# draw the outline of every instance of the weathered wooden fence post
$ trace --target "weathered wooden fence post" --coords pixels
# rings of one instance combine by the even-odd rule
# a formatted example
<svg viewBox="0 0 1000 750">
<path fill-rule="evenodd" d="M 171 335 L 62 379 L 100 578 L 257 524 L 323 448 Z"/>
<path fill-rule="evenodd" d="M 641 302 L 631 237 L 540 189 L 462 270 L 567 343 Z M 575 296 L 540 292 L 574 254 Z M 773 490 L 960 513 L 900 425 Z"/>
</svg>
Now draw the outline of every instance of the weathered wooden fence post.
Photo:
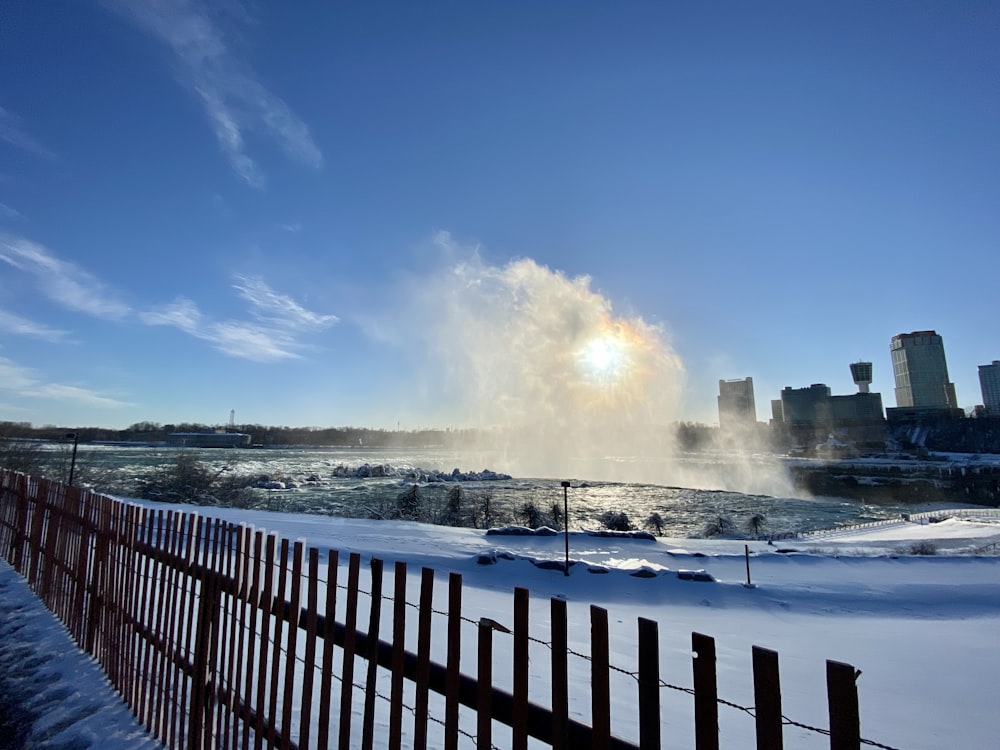
<svg viewBox="0 0 1000 750">
<path fill-rule="evenodd" d="M 837 661 L 827 660 L 827 680 L 830 728 L 830 750 L 860 750 L 860 721 L 856 680 L 860 673 L 852 665 Z"/>
<path fill-rule="evenodd" d="M 644 750 L 659 750 L 661 741 L 660 732 L 660 691 L 659 668 L 658 625 L 656 621 L 643 618 L 638 618 L 638 686 L 640 747 Z"/>
<path fill-rule="evenodd" d="M 452 572 L 449 577 L 449 603 L 448 612 L 446 685 L 445 740 L 445 750 L 458 750 L 460 665 L 461 641 L 462 575 Z"/>
<path fill-rule="evenodd" d="M 414 750 L 425 750 L 427 746 L 427 726 L 429 715 L 429 696 L 431 629 L 431 621 L 433 606 L 434 570 L 426 567 L 421 570 L 421 584 L 418 615 L 417 668 L 415 689 Z"/>
<path fill-rule="evenodd" d="M 553 750 L 569 750 L 568 725 L 568 623 L 566 600 L 553 597 L 550 601 L 551 615 L 551 632 L 552 726 Z"/>
<path fill-rule="evenodd" d="M 493 624 L 485 618 L 480 620 L 478 627 L 478 664 L 477 687 L 477 750 L 492 750 L 492 646 Z"/>
<path fill-rule="evenodd" d="M 591 604 L 590 610 L 591 620 L 591 696 L 593 733 L 592 738 L 592 747 L 596 750 L 607 750 L 610 746 L 610 663 L 608 613 L 606 609 Z"/>
<path fill-rule="evenodd" d="M 710 637 L 696 632 L 692 634 L 693 666 L 693 678 L 695 694 L 695 728 L 696 750 L 719 750 L 718 698 L 717 689 L 715 640 Z"/>
<path fill-rule="evenodd" d="M 407 570 L 406 563 L 397 561 L 394 568 L 393 638 L 391 669 L 390 711 L 388 744 L 389 750 L 400 750 L 402 741 L 402 710 L 404 679 L 404 654 L 405 650 Z"/>
<path fill-rule="evenodd" d="M 780 685 L 777 652 L 756 646 L 752 646 L 752 656 L 755 704 L 755 718 L 758 750 L 783 750 L 783 734 Z"/>
<path fill-rule="evenodd" d="M 512 745 L 513 750 L 527 750 L 527 729 L 529 674 L 528 659 L 529 593 L 527 589 L 517 586 L 514 590 L 513 668 Z"/>
<path fill-rule="evenodd" d="M 343 647 L 343 655 L 339 725 L 339 750 L 349 750 L 351 735 L 351 719 L 356 646 L 358 593 L 360 573 L 360 553 L 351 553 L 349 559 L 345 627 L 345 637 Z"/>
<path fill-rule="evenodd" d="M 378 646 L 380 627 L 383 578 L 383 561 L 373 557 L 370 562 L 371 572 L 371 598 L 366 646 L 364 657 L 368 661 L 365 688 L 365 697 L 362 736 L 362 750 L 372 750 L 374 741 L 374 723 L 376 692 Z"/>
<path fill-rule="evenodd" d="M 204 731 L 207 725 L 210 732 L 210 724 L 207 720 L 210 713 L 209 686 L 210 660 L 221 598 L 218 576 L 212 567 L 213 563 L 208 553 L 208 547 L 219 533 L 219 522 L 213 524 L 213 536 L 204 538 L 205 547 L 202 564 L 196 567 L 193 572 L 199 583 L 199 596 L 196 619 L 191 700 L 189 711 L 189 732 L 188 747 L 193 749 L 202 748 L 208 738 L 204 738 Z"/>
</svg>

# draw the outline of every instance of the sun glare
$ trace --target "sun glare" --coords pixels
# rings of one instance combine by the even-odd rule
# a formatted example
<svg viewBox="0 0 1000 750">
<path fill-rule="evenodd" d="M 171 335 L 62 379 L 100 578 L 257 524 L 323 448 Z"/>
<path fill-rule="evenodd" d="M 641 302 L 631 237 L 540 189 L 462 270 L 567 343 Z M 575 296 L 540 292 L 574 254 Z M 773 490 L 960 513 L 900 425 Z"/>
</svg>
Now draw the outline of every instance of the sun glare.
<svg viewBox="0 0 1000 750">
<path fill-rule="evenodd" d="M 622 342 L 618 338 L 611 336 L 601 336 L 588 343 L 580 353 L 579 360 L 585 372 L 595 379 L 602 380 L 612 379 L 620 374 L 626 364 L 626 354 Z"/>
</svg>

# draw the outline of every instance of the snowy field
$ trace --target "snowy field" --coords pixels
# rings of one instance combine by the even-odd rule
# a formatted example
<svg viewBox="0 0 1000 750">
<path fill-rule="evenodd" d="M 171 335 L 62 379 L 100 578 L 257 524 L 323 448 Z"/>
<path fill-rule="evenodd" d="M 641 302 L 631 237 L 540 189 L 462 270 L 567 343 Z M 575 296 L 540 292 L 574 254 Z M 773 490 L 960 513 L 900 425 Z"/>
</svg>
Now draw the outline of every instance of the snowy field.
<svg viewBox="0 0 1000 750">
<path fill-rule="evenodd" d="M 513 587 L 526 586 L 532 594 L 532 630 L 547 635 L 547 602 L 553 595 L 567 599 L 571 623 L 587 632 L 589 604 L 596 603 L 609 609 L 613 664 L 634 667 L 636 617 L 658 620 L 663 680 L 682 686 L 691 685 L 690 632 L 711 634 L 717 640 L 720 698 L 752 706 L 751 644 L 775 649 L 780 655 L 784 715 L 809 726 L 826 727 L 825 659 L 845 661 L 863 671 L 858 680 L 862 737 L 899 750 L 996 749 L 1000 728 L 996 686 L 1000 677 L 1000 556 L 970 556 L 968 552 L 1000 543 L 1000 519 L 986 516 L 927 523 L 900 523 L 797 540 L 750 543 L 752 588 L 747 588 L 743 541 L 626 539 L 570 534 L 572 575 L 536 567 L 530 560 L 562 560 L 564 537 L 489 536 L 478 530 L 312 516 L 213 509 L 207 514 L 247 523 L 314 546 L 350 552 L 408 563 L 411 574 L 425 566 L 436 569 L 440 583 L 435 595 L 445 596 L 445 578 L 450 571 L 463 574 L 463 614 L 511 623 Z M 83 655 L 7 564 L 0 565 L 0 747 L 81 748 L 99 744 L 107 749 L 152 746 L 116 699 L 95 663 Z M 670 747 L 693 747 L 693 722 L 689 695 L 664 696 L 664 744 Z M 722 748 L 753 748 L 753 718 L 722 705 L 720 717 Z M 790 725 L 785 732 L 786 748 L 828 748 L 828 738 Z M 533 700 L 547 704 L 544 664 L 531 672 Z M 678 570 L 705 570 L 715 582 L 679 580 Z M 906 554 L 918 542 L 932 542 L 937 555 Z M 503 553 L 495 565 L 478 564 L 480 553 L 493 550 Z M 613 733 L 635 738 L 637 728 L 613 723 Z M 571 705 L 575 717 L 589 723 L 588 706 Z M 641 569 L 658 573 L 650 578 L 629 575 Z M 22 744 L 15 744 L 17 727 L 27 731 Z M 616 703 L 632 702 L 632 695 L 615 695 Z M 510 642 L 496 638 L 498 650 Z"/>
</svg>

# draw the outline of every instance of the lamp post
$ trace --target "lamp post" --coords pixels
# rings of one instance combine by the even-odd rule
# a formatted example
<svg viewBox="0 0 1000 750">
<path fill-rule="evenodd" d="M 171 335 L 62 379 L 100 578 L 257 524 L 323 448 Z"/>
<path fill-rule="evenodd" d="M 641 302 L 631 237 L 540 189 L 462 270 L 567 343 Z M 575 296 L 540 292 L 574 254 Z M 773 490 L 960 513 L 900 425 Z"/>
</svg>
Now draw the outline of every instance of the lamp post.
<svg viewBox="0 0 1000 750">
<path fill-rule="evenodd" d="M 71 459 L 71 463 L 68 482 L 67 485 L 72 485 L 73 481 L 78 444 L 78 433 L 74 432 L 70 432 L 65 434 L 67 439 L 73 439 L 73 447 Z"/>
<path fill-rule="evenodd" d="M 564 480 L 560 483 L 564 491 L 564 529 L 565 551 L 565 556 L 564 575 L 569 577 L 569 548 L 568 525 L 568 489 L 570 485 L 569 481 Z"/>
</svg>

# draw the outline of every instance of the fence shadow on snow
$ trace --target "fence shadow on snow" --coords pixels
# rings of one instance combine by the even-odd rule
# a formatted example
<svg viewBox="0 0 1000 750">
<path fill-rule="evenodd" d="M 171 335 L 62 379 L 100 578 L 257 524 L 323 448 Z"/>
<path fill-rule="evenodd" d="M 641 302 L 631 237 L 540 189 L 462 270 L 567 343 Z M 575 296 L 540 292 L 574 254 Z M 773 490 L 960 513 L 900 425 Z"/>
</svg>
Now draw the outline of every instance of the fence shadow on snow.
<svg viewBox="0 0 1000 750">
<path fill-rule="evenodd" d="M 781 750 L 787 724 L 828 736 L 831 750 L 889 746 L 861 739 L 855 667 L 834 660 L 826 663 L 829 729 L 809 726 L 783 717 L 777 652 L 752 647 L 754 707 L 739 706 L 717 696 L 715 640 L 698 632 L 691 635 L 693 688 L 678 687 L 661 680 L 658 622 L 639 617 L 636 634 L 638 668 L 634 672 L 610 664 L 608 611 L 590 606 L 590 655 L 571 648 L 565 600 L 551 598 L 549 640 L 529 635 L 529 591 L 514 588 L 512 630 L 486 617 L 476 621 L 462 615 L 462 579 L 457 573 L 448 577 L 446 612 L 433 609 L 435 571 L 421 569 L 418 602 L 407 602 L 407 565 L 394 564 L 391 594 L 384 591 L 383 561 L 371 559 L 368 591 L 361 589 L 361 557 L 350 554 L 344 583 L 338 552 L 314 549 L 247 527 L 195 514 L 149 509 L 75 487 L 0 469 L 0 551 L 69 630 L 76 642 L 102 665 L 114 687 L 151 733 L 170 748 L 391 748 L 526 747 L 579 748 L 655 748 L 679 746 L 667 734 L 660 703 L 665 689 L 691 695 L 696 750 L 719 749 L 719 706 L 741 710 L 752 716 L 757 749 Z M 612 734 L 612 676 L 624 675 L 635 691 L 637 741 Z M 546 707 L 529 700 L 529 645 L 549 652 L 550 701 Z M 576 687 L 574 707 L 589 693 L 590 726 L 571 715 L 571 684 Z M 494 638 L 510 638 L 498 652 L 512 655 L 512 663 L 494 660 Z M 463 646 L 473 669 L 471 675 L 460 670 Z M 569 656 L 583 658 L 586 668 L 570 671 Z M 446 620 L 444 631 L 431 631 L 434 616 Z M 474 628 L 475 639 L 463 644 L 463 626 Z M 415 610 L 416 628 L 407 618 Z"/>
</svg>

